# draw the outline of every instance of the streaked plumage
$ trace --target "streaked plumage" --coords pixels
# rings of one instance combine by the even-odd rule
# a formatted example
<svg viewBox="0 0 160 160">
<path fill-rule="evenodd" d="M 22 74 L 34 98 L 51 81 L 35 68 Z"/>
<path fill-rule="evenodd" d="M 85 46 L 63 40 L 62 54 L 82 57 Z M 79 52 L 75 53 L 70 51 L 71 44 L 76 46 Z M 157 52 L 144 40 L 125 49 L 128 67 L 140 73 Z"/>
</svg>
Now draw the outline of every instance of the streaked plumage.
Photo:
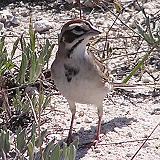
<svg viewBox="0 0 160 160">
<path fill-rule="evenodd" d="M 71 140 L 73 121 L 75 115 L 76 109 L 75 103 L 91 104 L 95 105 L 98 109 L 99 120 L 97 133 L 96 140 L 99 140 L 99 135 L 100 131 L 101 121 L 103 110 L 103 100 L 106 94 L 110 91 L 111 87 L 107 80 L 108 80 L 104 73 L 102 71 L 103 66 L 97 60 L 89 51 L 88 53 L 86 45 L 88 44 L 90 38 L 101 33 L 96 29 L 87 21 L 78 19 L 79 20 L 73 20 L 66 23 L 62 28 L 59 38 L 58 51 L 57 51 L 55 60 L 52 65 L 51 70 L 52 77 L 56 85 L 61 93 L 65 96 L 68 101 L 72 114 L 72 119 L 69 133 L 68 138 L 68 142 L 72 141 Z"/>
</svg>

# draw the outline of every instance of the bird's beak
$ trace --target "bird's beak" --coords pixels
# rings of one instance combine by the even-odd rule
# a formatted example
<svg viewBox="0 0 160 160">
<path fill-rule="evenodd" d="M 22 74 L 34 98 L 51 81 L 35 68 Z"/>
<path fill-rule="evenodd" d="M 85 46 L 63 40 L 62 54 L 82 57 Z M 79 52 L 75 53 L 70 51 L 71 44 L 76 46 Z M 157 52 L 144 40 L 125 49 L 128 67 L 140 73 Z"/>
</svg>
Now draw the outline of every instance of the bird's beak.
<svg viewBox="0 0 160 160">
<path fill-rule="evenodd" d="M 101 34 L 102 32 L 97 29 L 93 27 L 89 32 L 91 35 L 95 36 Z"/>
</svg>

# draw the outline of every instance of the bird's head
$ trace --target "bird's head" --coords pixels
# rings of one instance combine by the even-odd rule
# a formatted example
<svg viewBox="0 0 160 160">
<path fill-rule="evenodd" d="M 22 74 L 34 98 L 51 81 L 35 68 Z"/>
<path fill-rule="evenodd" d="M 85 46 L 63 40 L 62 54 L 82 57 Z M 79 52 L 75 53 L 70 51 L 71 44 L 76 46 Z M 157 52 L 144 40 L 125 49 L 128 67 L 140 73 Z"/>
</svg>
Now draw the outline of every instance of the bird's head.
<svg viewBox="0 0 160 160">
<path fill-rule="evenodd" d="M 59 43 L 63 43 L 64 44 L 66 49 L 70 49 L 76 45 L 76 46 L 81 43 L 85 44 L 86 45 L 89 41 L 90 38 L 101 33 L 101 32 L 94 27 L 90 22 L 84 20 L 78 19 L 74 20 L 72 20 L 68 22 L 62 27 L 61 32 L 59 38 Z"/>
</svg>

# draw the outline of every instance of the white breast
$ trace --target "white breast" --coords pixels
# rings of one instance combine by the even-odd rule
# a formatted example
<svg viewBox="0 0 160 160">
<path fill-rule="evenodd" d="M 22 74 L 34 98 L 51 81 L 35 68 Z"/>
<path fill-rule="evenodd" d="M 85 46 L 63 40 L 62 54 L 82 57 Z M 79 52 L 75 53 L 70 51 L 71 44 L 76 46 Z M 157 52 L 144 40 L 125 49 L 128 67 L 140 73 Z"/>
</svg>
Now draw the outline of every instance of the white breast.
<svg viewBox="0 0 160 160">
<path fill-rule="evenodd" d="M 54 73 L 54 78 L 53 76 L 56 85 L 60 91 L 66 98 L 76 102 L 79 103 L 91 104 L 95 104 L 100 105 L 103 100 L 105 96 L 105 90 L 103 84 L 101 83 L 101 79 L 94 68 L 93 67 L 88 58 L 89 58 L 87 53 L 83 47 L 79 46 L 80 47 L 73 51 L 76 54 L 72 54 L 70 58 L 67 58 L 62 61 L 55 62 L 55 65 L 53 65 Z M 70 64 L 68 65 L 79 67 L 79 72 L 77 75 L 73 76 L 70 82 L 66 79 L 64 64 Z"/>
</svg>

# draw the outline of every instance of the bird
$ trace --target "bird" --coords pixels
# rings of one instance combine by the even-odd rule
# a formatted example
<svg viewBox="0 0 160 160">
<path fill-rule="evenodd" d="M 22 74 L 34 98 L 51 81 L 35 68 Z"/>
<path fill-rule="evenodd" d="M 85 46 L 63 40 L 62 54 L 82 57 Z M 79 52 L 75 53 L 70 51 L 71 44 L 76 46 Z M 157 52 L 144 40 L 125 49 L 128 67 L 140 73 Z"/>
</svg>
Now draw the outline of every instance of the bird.
<svg viewBox="0 0 160 160">
<path fill-rule="evenodd" d="M 76 103 L 85 104 L 90 104 L 97 107 L 98 113 L 98 125 L 94 141 L 97 144 L 100 140 L 100 135 L 102 119 L 103 111 L 103 101 L 107 93 L 112 90 L 112 86 L 109 82 L 108 75 L 104 72 L 105 66 L 101 63 L 98 60 L 91 52 L 87 51 L 87 45 L 92 37 L 96 36 L 102 33 L 87 20 L 78 19 L 74 19 L 70 20 L 64 24 L 59 35 L 58 42 L 58 49 L 54 60 L 51 66 L 51 76 L 56 86 L 62 95 L 67 99 L 72 116 L 71 121 L 69 132 L 68 131 L 67 143 L 71 143 L 73 139 L 72 134 L 74 120 L 76 112 Z"/>
</svg>

